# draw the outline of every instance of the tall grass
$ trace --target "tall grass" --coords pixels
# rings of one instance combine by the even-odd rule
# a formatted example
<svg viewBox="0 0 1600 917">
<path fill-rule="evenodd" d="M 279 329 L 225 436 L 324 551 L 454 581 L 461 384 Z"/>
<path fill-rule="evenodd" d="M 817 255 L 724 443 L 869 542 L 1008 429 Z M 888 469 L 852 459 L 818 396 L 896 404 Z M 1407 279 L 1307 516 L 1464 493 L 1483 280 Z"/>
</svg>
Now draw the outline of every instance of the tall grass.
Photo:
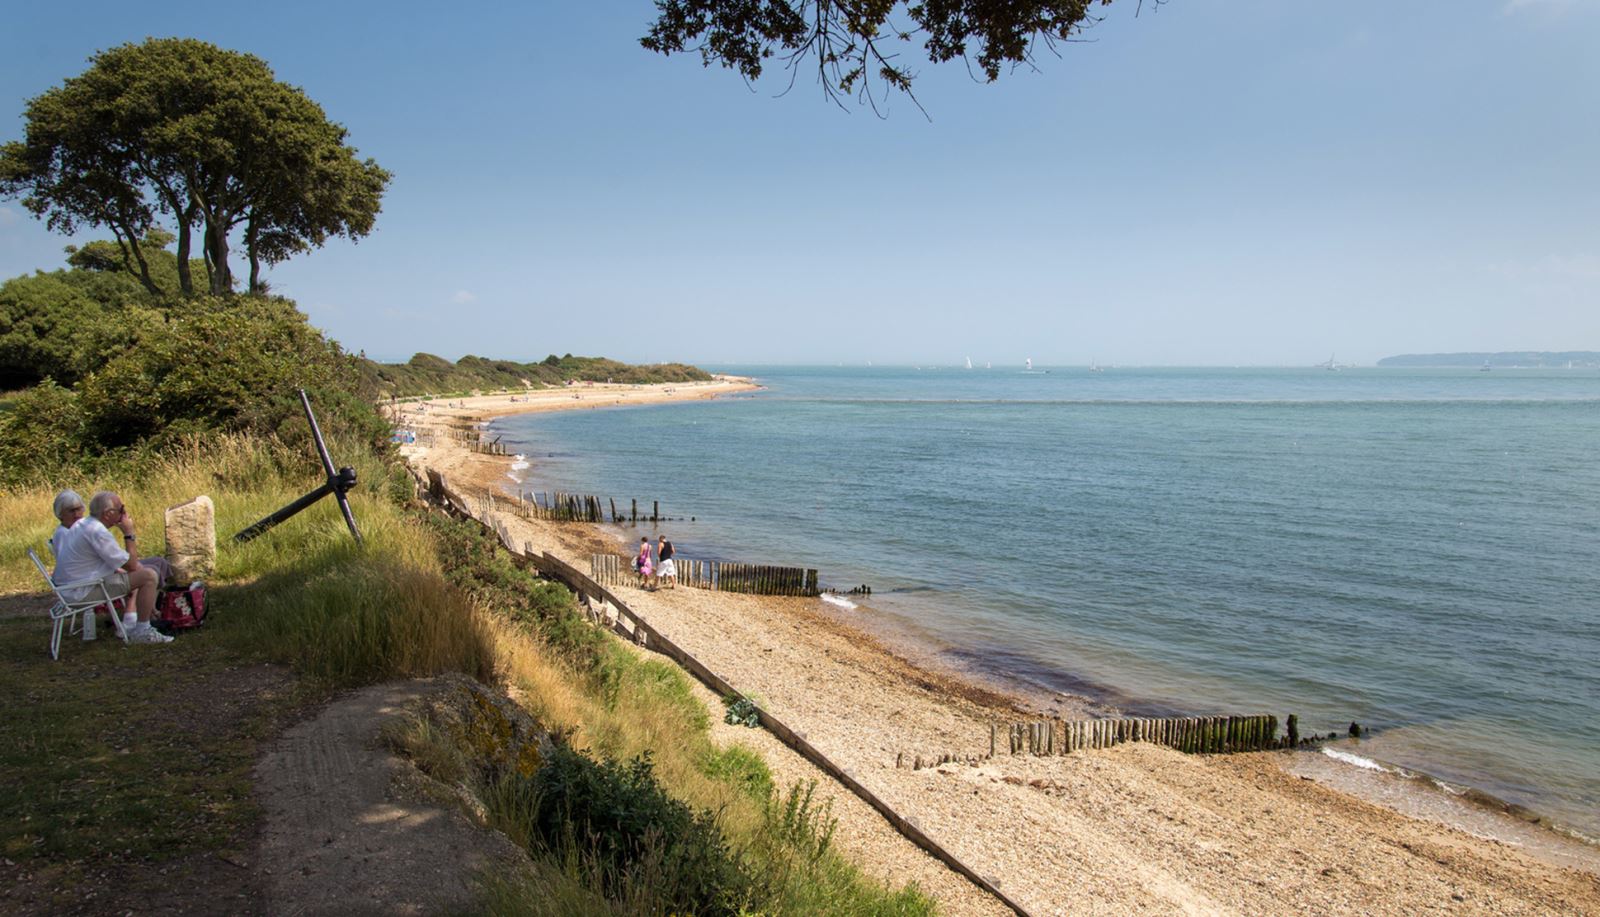
<svg viewBox="0 0 1600 917">
<path fill-rule="evenodd" d="M 431 533 L 396 504 L 393 470 L 376 457 L 353 446 L 339 454 L 353 460 L 361 484 L 348 495 L 365 543 L 355 544 L 334 501 L 328 498 L 245 545 L 235 543 L 230 536 L 322 483 L 313 457 L 249 436 L 223 436 L 205 441 L 194 439 L 142 464 L 135 478 L 59 482 L 87 498 L 98 489 L 117 490 L 137 521 L 140 551 L 153 555 L 164 552 L 163 510 L 204 493 L 215 502 L 218 554 L 210 604 L 221 627 L 207 629 L 248 654 L 287 664 L 330 684 L 342 685 L 455 670 L 492 681 L 496 663 L 493 637 L 480 611 L 438 572 L 438 548 Z M 46 541 L 57 523 L 49 514 L 55 488 L 30 488 L 0 494 L 0 592 L 39 591 L 44 587 L 24 555 L 31 546 L 50 564 Z"/>
</svg>

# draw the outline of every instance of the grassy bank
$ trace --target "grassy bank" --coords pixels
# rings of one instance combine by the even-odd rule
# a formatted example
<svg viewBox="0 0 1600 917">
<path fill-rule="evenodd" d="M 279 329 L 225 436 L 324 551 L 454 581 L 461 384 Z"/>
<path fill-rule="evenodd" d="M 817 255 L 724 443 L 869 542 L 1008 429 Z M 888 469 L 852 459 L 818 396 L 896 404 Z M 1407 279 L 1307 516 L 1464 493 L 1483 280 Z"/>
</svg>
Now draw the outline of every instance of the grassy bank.
<svg viewBox="0 0 1600 917">
<path fill-rule="evenodd" d="M 272 736 L 341 687 L 455 670 L 512 689 L 541 725 L 567 738 L 537 772 L 479 784 L 492 823 L 529 849 L 529 867 L 523 875 L 484 877 L 485 908 L 498 913 L 663 913 L 673 909 L 713 912 L 916 914 L 933 908 L 916 890 L 889 890 L 867 880 L 830 848 L 831 820 L 800 787 L 775 787 L 761 758 L 744 748 L 719 749 L 681 671 L 637 653 L 582 621 L 567 591 L 518 571 L 471 526 L 403 508 L 406 481 L 376 458 L 362 459 L 352 503 L 367 543 L 356 547 L 328 500 L 246 546 L 233 545 L 228 536 L 319 483 L 305 458 L 241 437 L 170 452 L 134 481 L 62 481 L 86 495 L 103 486 L 120 491 L 139 523 L 143 551 L 162 551 L 160 508 L 208 492 L 218 505 L 219 569 L 211 584 L 214 615 L 203 630 L 164 647 L 123 647 L 112 640 L 68 641 L 58 663 L 45 652 L 48 634 L 37 576 L 23 553 L 30 546 L 47 558 L 52 490 L 37 488 L 0 494 L 0 612 L 32 612 L 24 617 L 0 615 L 0 690 L 15 700 L 0 730 L 0 910 L 45 911 L 142 909 L 186 890 L 242 913 L 258 909 L 260 896 L 245 862 L 260 815 L 250 798 L 251 768 Z M 455 760 L 472 773 L 470 753 L 437 748 L 418 762 Z M 589 841 L 601 823 L 611 825 L 616 844 Z"/>
</svg>

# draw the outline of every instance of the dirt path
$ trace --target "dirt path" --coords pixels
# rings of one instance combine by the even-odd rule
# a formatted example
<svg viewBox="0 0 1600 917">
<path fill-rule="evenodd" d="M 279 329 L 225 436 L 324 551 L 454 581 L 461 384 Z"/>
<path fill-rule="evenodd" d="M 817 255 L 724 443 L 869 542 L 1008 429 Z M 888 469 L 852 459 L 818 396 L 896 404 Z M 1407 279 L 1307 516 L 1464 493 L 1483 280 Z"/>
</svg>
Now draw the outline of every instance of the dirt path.
<svg viewBox="0 0 1600 917">
<path fill-rule="evenodd" d="M 477 827 L 457 808 L 428 801 L 404 786 L 415 770 L 379 743 L 380 730 L 406 707 L 438 687 L 434 681 L 416 681 L 375 685 L 338 699 L 318 715 L 287 730 L 255 768 L 256 792 L 265 812 L 259 845 L 252 859 L 267 890 L 266 911 L 282 915 L 404 915 L 469 912 L 474 901 L 471 879 L 477 870 L 524 861 L 524 854 L 501 835 Z"/>
</svg>

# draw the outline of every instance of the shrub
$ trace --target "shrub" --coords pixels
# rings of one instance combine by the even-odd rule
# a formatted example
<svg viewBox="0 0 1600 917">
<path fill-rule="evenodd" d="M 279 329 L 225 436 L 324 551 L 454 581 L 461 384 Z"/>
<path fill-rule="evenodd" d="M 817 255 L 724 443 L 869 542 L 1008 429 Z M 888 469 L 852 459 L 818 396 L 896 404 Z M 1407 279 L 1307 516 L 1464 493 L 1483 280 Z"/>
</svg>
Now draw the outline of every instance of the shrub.
<svg viewBox="0 0 1600 917">
<path fill-rule="evenodd" d="M 75 394 L 49 380 L 10 399 L 8 411 L 0 415 L 0 485 L 16 486 L 21 484 L 41 482 L 78 462 L 82 456 L 81 440 L 83 417 Z"/>
<path fill-rule="evenodd" d="M 655 780 L 648 756 L 626 762 L 596 761 L 564 745 L 558 747 L 533 778 L 511 778 L 520 782 L 508 794 L 530 817 L 530 833 L 544 850 L 569 853 L 581 851 L 597 860 L 608 892 L 622 891 L 627 876 L 644 867 L 655 874 L 653 896 L 663 913 L 738 914 L 748 901 L 753 884 L 709 811 L 696 812 L 667 794 Z"/>
</svg>

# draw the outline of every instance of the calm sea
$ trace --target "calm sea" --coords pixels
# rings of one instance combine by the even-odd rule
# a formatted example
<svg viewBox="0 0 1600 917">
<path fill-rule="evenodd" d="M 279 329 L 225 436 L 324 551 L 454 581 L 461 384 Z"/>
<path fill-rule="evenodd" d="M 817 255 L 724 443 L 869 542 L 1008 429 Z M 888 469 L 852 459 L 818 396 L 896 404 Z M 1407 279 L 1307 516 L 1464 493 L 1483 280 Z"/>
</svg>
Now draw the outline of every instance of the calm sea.
<svg viewBox="0 0 1600 917">
<path fill-rule="evenodd" d="M 685 556 L 815 566 L 828 586 L 871 585 L 875 594 L 845 615 L 919 643 L 935 662 L 1033 693 L 1077 693 L 1134 713 L 1298 713 L 1303 731 L 1344 732 L 1354 720 L 1375 733 L 1344 750 L 1490 793 L 1600 838 L 1600 370 L 1113 369 L 811 368 L 717 368 L 758 377 L 767 391 L 715 402 L 505 418 L 495 425 L 535 462 L 527 486 L 661 502 L 666 513 L 696 520 L 663 525 Z"/>
</svg>

